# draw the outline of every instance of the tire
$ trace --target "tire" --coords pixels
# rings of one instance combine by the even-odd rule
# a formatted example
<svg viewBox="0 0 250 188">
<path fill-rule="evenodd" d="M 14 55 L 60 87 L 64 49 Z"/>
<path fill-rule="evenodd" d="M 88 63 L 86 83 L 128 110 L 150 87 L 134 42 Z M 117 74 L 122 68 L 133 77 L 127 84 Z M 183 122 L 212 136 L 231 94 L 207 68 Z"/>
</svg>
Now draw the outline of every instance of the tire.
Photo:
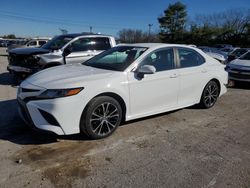
<svg viewBox="0 0 250 188">
<path fill-rule="evenodd" d="M 217 100 L 219 95 L 219 88 L 218 84 L 214 81 L 209 81 L 205 87 L 203 91 L 199 105 L 203 108 L 206 109 L 213 107 Z"/>
<path fill-rule="evenodd" d="M 120 124 L 122 119 L 122 109 L 120 104 L 114 98 L 107 96 L 101 96 L 93 99 L 90 102 L 87 106 L 82 115 L 80 124 L 80 128 L 81 130 L 88 138 L 93 139 L 99 139 L 107 137 L 113 133 L 117 128 Z"/>
</svg>

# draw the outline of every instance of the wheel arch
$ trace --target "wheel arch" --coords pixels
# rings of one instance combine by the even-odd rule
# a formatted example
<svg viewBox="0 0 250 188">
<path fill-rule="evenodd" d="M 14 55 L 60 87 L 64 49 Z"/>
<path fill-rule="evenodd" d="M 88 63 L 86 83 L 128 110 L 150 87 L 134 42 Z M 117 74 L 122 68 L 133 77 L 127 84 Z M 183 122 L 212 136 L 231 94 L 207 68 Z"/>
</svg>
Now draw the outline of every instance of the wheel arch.
<svg viewBox="0 0 250 188">
<path fill-rule="evenodd" d="M 220 97 L 221 90 L 221 86 L 220 81 L 216 78 L 212 78 L 214 79 L 210 79 L 206 84 L 203 89 L 201 94 L 200 97 L 199 101 L 201 101 L 201 100 L 203 93 L 204 90 L 207 84 L 211 81 L 212 81 L 216 82 L 219 88 L 219 95 Z"/>
<path fill-rule="evenodd" d="M 219 88 L 219 95 L 220 97 L 221 89 L 221 85 L 220 81 L 216 78 L 212 78 L 214 79 L 211 79 L 208 83 L 211 81 L 212 81 L 216 82 Z"/>
<path fill-rule="evenodd" d="M 104 92 L 102 93 L 101 93 L 92 98 L 85 107 L 83 111 L 83 113 L 86 109 L 86 108 L 92 99 L 102 96 L 106 96 L 114 98 L 121 106 L 122 110 L 122 122 L 124 122 L 126 118 L 127 107 L 125 101 L 119 94 L 112 92 Z"/>
</svg>

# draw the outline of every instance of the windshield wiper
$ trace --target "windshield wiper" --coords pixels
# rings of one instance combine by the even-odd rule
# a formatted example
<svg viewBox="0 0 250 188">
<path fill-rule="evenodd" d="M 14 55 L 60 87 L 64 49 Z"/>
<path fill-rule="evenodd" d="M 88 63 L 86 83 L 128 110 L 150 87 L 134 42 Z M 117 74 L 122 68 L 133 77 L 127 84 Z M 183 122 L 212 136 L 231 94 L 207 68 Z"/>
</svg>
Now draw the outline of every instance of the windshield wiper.
<svg viewBox="0 0 250 188">
<path fill-rule="evenodd" d="M 115 71 L 114 67 L 112 67 L 108 65 L 104 64 L 106 65 L 102 64 L 91 64 L 85 63 L 82 65 L 90 66 L 95 68 L 104 69 L 111 70 Z"/>
</svg>

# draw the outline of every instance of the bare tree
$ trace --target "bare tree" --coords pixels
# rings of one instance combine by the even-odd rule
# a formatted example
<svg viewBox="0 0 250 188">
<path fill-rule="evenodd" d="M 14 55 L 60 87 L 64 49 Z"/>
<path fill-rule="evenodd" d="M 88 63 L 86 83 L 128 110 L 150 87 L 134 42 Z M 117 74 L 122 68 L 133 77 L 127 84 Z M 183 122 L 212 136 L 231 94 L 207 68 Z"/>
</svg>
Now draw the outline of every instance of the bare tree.
<svg viewBox="0 0 250 188">
<path fill-rule="evenodd" d="M 119 31 L 118 34 L 120 42 L 125 43 L 131 43 L 148 42 L 155 42 L 159 41 L 158 38 L 158 34 L 152 33 L 151 33 L 149 37 L 148 33 L 141 30 L 133 29 L 123 29 Z"/>
</svg>

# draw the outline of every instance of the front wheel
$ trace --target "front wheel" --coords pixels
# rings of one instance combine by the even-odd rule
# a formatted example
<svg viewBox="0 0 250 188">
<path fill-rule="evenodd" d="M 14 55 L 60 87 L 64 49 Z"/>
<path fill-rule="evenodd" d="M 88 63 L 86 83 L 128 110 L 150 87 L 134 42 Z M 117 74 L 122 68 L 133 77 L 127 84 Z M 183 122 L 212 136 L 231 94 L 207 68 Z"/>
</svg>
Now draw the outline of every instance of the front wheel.
<svg viewBox="0 0 250 188">
<path fill-rule="evenodd" d="M 200 106 L 207 109 L 213 107 L 216 102 L 219 95 L 219 88 L 218 84 L 214 81 L 210 81 L 205 87 L 202 94 L 200 102 Z"/>
<path fill-rule="evenodd" d="M 102 96 L 92 99 L 85 109 L 81 119 L 80 127 L 82 132 L 86 134 L 89 138 L 94 139 L 99 139 L 104 138 L 112 134 L 120 124 L 122 119 L 122 110 L 120 105 L 114 98 L 106 96 Z"/>
</svg>

